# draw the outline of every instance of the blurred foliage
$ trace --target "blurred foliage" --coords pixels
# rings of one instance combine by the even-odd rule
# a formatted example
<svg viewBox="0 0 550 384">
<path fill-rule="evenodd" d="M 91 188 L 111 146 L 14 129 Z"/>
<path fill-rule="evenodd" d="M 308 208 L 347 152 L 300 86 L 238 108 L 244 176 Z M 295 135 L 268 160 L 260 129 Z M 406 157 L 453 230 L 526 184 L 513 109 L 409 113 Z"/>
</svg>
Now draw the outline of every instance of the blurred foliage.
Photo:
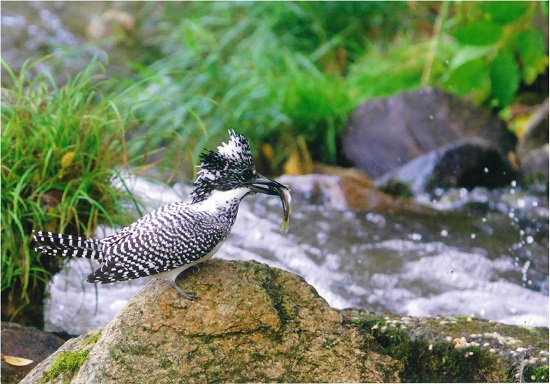
<svg viewBox="0 0 550 384">
<path fill-rule="evenodd" d="M 539 75 L 547 72 L 548 62 L 548 54 L 543 31 L 534 27 L 534 18 L 540 10 L 547 15 L 547 3 L 517 1 L 515 2 L 495 2 L 461 3 L 456 6 L 456 13 L 451 21 L 453 25 L 450 32 L 458 44 L 457 50 L 449 60 L 449 67 L 442 77 L 440 85 L 452 92 L 464 95 L 473 93 L 475 101 L 490 107 L 501 109 L 509 105 L 516 96 L 521 83 L 532 85 Z"/>
<path fill-rule="evenodd" d="M 76 235 L 93 236 L 98 223 L 105 223 L 112 227 L 131 220 L 122 202 L 136 202 L 127 189 L 113 186 L 112 180 L 119 178 L 115 168 L 126 161 L 125 141 L 124 134 L 129 122 L 115 105 L 114 98 L 100 94 L 101 83 L 98 73 L 102 71 L 102 65 L 96 60 L 61 87 L 46 73 L 31 79 L 28 75 L 32 69 L 50 58 L 46 57 L 34 62 L 26 62 L 17 74 L 2 60 L 2 64 L 14 83 L 10 89 L 2 88 L 2 152 L 1 183 L 2 235 L 1 264 L 2 320 L 19 322 L 41 326 L 41 310 L 34 314 L 35 307 L 27 304 L 42 305 L 45 287 L 52 273 L 59 270 L 62 258 L 42 257 L 34 251 L 32 245 L 32 230 L 44 230 Z"/>
<path fill-rule="evenodd" d="M 195 161 L 204 146 L 213 147 L 226 137 L 226 129 L 233 128 L 249 137 L 258 155 L 273 173 L 280 172 L 289 158 L 296 157 L 298 136 L 305 141 L 313 160 L 338 164 L 338 143 L 350 114 L 361 101 L 423 86 L 434 86 L 470 98 L 480 105 L 499 111 L 512 104 L 522 85 L 533 85 L 539 76 L 547 72 L 548 60 L 545 38 L 542 28 L 548 16 L 547 2 L 428 2 L 255 2 L 163 3 L 161 7 L 151 5 L 147 12 L 160 12 L 158 24 L 142 26 L 149 31 L 141 42 L 146 48 L 142 62 L 132 64 L 137 76 L 117 82 L 121 87 L 130 88 L 126 94 L 129 101 L 140 101 L 135 112 L 149 132 L 156 135 L 149 145 L 177 148 L 169 158 L 168 166 Z M 143 150 L 143 142 L 132 149 Z"/>
</svg>

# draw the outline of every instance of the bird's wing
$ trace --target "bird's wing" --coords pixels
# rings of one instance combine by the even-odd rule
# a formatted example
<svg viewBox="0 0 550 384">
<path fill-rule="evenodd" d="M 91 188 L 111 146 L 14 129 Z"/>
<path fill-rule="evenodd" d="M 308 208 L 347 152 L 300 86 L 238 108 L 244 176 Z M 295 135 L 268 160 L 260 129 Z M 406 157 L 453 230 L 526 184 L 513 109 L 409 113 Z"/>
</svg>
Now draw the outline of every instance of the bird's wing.
<svg viewBox="0 0 550 384">
<path fill-rule="evenodd" d="M 210 253 L 218 243 L 226 238 L 230 228 L 222 222 L 218 221 L 210 215 L 205 213 L 198 213 L 191 209 L 179 210 L 175 212 L 164 210 L 156 218 L 145 221 L 136 226 L 132 225 L 133 230 L 123 229 L 121 234 L 115 234 L 113 239 L 106 238 L 102 249 L 106 255 L 105 259 L 106 263 L 87 278 L 87 282 L 96 282 L 107 283 L 132 279 L 153 275 L 171 270 L 196 261 Z"/>
</svg>

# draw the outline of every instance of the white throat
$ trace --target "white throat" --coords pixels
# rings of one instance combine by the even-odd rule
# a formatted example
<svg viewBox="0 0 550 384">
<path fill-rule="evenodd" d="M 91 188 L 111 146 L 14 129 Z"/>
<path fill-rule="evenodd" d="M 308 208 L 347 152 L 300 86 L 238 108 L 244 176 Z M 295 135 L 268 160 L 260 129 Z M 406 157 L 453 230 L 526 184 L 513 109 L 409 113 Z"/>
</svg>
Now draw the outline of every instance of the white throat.
<svg viewBox="0 0 550 384">
<path fill-rule="evenodd" d="M 194 204 L 193 205 L 202 211 L 215 212 L 223 208 L 229 208 L 232 202 L 236 200 L 240 201 L 250 190 L 244 187 L 239 188 L 226 191 L 222 191 L 216 190 L 212 191 L 210 195 L 204 200 Z"/>
</svg>

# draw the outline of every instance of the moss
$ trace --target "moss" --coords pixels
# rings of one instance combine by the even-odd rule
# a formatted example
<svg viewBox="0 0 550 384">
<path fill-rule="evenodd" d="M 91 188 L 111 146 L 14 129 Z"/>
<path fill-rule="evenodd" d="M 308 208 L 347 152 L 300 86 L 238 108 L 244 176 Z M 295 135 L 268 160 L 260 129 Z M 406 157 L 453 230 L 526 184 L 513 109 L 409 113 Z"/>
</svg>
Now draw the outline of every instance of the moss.
<svg viewBox="0 0 550 384">
<path fill-rule="evenodd" d="M 543 382 L 548 383 L 549 373 L 549 365 L 535 367 L 522 364 L 516 364 L 509 369 L 507 379 L 511 382 Z"/>
<path fill-rule="evenodd" d="M 458 382 L 493 381 L 492 372 L 496 369 L 498 371 L 497 359 L 479 348 L 471 347 L 458 350 L 452 344 L 442 341 L 431 343 L 424 339 L 410 340 L 403 331 L 393 331 L 389 334 L 376 331 L 372 334 L 382 345 L 390 356 L 404 363 L 404 369 L 399 376 L 403 382 Z"/>
<path fill-rule="evenodd" d="M 83 347 L 93 345 L 97 343 L 97 342 L 100 338 L 101 337 L 103 328 L 100 328 L 100 329 L 94 332 L 89 334 L 85 339 L 80 342 L 80 345 Z"/>
<path fill-rule="evenodd" d="M 352 320 L 360 329 L 374 336 L 376 340 L 384 349 L 387 354 L 393 358 L 402 362 L 404 367 L 399 376 L 402 382 L 455 382 L 504 381 L 507 376 L 500 361 L 496 356 L 481 348 L 470 346 L 463 348 L 457 349 L 455 345 L 443 340 L 431 341 L 423 337 L 412 338 L 404 331 L 400 329 L 386 326 L 386 319 L 374 317 L 370 319 Z"/>
<path fill-rule="evenodd" d="M 61 379 L 63 383 L 69 383 L 78 372 L 85 361 L 89 353 L 89 349 L 85 351 L 71 351 L 61 352 L 56 358 L 49 369 L 42 374 L 40 381 L 42 383 L 52 382 L 56 379 Z"/>
<path fill-rule="evenodd" d="M 409 183 L 402 182 L 395 179 L 391 179 L 379 187 L 379 190 L 387 194 L 398 197 L 411 198 L 415 195 L 414 194 Z"/>
<path fill-rule="evenodd" d="M 548 382 L 549 374 L 549 366 L 547 365 L 545 366 L 541 366 L 536 368 L 530 367 L 526 367 L 524 370 L 523 381 L 528 382 Z"/>
<path fill-rule="evenodd" d="M 549 181 L 547 177 L 542 172 L 538 171 L 539 172 L 534 172 L 523 178 L 520 182 L 522 187 L 529 188 L 529 187 L 538 186 L 543 186 L 548 190 Z"/>
</svg>

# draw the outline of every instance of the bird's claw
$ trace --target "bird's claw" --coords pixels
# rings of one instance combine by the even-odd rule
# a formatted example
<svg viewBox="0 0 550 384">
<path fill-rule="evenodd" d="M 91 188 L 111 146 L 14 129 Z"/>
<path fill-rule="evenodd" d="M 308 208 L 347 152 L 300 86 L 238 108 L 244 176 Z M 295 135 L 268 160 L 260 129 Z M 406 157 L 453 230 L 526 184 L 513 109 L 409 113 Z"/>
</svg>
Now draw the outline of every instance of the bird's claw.
<svg viewBox="0 0 550 384">
<path fill-rule="evenodd" d="M 178 286 L 177 285 L 175 281 L 170 283 L 170 285 L 181 295 L 187 299 L 192 301 L 196 301 L 200 298 L 197 295 L 192 292 L 186 291 L 184 290 Z"/>
</svg>

